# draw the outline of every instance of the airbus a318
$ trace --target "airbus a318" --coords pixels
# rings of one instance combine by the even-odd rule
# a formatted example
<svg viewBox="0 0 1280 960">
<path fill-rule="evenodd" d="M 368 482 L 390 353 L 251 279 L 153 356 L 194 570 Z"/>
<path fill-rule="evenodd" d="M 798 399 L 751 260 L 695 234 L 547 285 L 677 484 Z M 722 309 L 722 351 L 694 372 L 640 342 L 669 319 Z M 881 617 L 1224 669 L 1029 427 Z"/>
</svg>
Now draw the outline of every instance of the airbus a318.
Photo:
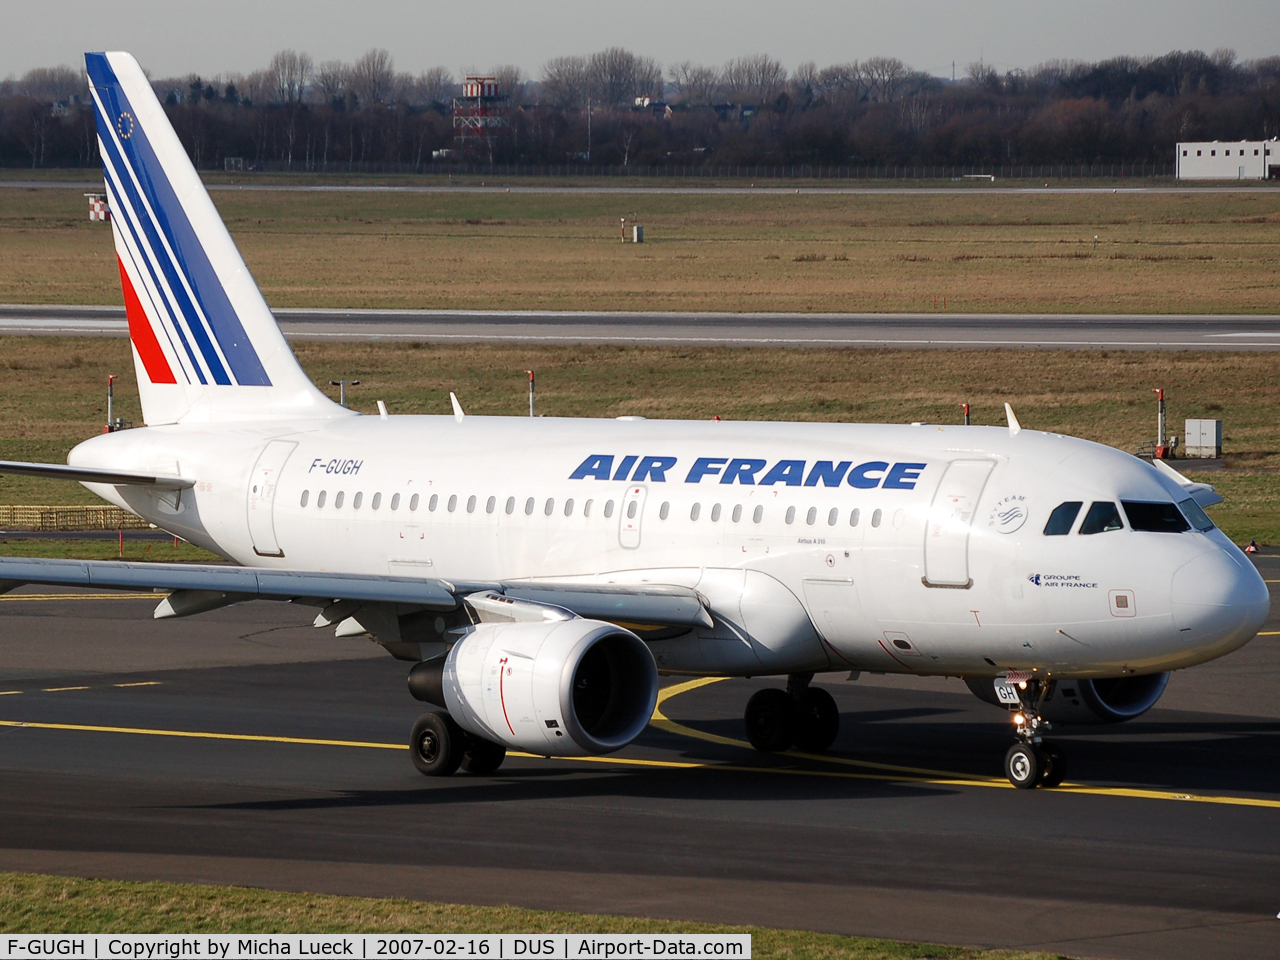
<svg viewBox="0 0 1280 960">
<path fill-rule="evenodd" d="M 340 636 L 367 636 L 412 665 L 407 682 L 413 695 L 440 708 L 421 717 L 411 733 L 412 761 L 425 774 L 496 771 L 509 747 L 548 756 L 607 754 L 632 743 L 651 719 L 662 675 L 785 676 L 786 685 L 757 692 L 745 706 L 747 737 L 760 751 L 825 750 L 836 740 L 840 718 L 832 696 L 809 681 L 823 672 L 959 676 L 980 698 L 1006 707 L 1015 723 L 1004 771 L 1017 787 L 1058 784 L 1067 770 L 1064 756 L 1043 737 L 1050 723 L 1122 722 L 1155 704 L 1171 672 L 1220 657 L 1248 642 L 1268 616 L 1269 594 L 1256 570 L 1201 509 L 1219 499 L 1209 487 L 1105 445 L 1021 428 L 1010 410 L 1006 427 L 469 417 L 458 406 L 444 416 L 361 416 L 327 399 L 300 368 L 140 68 L 128 53 L 86 54 L 145 427 L 93 436 L 73 449 L 66 465 L 3 463 L 0 472 L 62 477 L 233 563 L 202 566 L 0 558 L 0 582 L 166 589 L 154 616 L 179 618 L 257 597 L 306 604 Z"/>
</svg>

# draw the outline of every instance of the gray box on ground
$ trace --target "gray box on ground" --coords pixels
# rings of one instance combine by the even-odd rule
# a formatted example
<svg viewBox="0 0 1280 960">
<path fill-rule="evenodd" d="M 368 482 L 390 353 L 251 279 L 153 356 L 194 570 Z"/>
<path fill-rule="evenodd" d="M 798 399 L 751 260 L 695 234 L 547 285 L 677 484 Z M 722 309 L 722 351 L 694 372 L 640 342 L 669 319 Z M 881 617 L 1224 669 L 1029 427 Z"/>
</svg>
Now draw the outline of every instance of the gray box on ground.
<svg viewBox="0 0 1280 960">
<path fill-rule="evenodd" d="M 1186 419 L 1185 424 L 1185 436 L 1183 450 L 1183 456 L 1190 458 L 1220 458 L 1222 454 L 1222 421 L 1218 419 Z"/>
</svg>

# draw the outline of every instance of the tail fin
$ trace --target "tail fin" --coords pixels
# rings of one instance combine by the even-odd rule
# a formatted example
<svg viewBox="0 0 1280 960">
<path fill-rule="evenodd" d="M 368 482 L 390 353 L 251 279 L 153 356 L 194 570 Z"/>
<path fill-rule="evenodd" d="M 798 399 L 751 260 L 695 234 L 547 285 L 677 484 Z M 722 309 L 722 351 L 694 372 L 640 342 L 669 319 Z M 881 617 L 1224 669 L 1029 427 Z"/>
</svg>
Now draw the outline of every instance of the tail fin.
<svg viewBox="0 0 1280 960">
<path fill-rule="evenodd" d="M 194 420 L 234 420 L 343 415 L 347 412 L 324 396 L 302 371 L 137 61 L 125 52 L 85 54 L 91 90 L 144 419 L 151 425 Z"/>
</svg>

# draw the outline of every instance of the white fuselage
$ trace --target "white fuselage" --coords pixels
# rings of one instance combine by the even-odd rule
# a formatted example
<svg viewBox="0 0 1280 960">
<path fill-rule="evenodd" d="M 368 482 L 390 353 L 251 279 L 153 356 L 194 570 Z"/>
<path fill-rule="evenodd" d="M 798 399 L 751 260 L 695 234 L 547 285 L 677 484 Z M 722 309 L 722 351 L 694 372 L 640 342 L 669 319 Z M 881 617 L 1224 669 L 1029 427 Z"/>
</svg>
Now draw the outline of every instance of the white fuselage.
<svg viewBox="0 0 1280 960">
<path fill-rule="evenodd" d="M 72 465 L 175 472 L 196 482 L 183 493 L 94 485 L 90 489 L 178 535 L 244 565 L 483 582 L 525 579 L 671 583 L 696 588 L 715 615 L 716 628 L 650 640 L 660 671 L 741 675 L 848 669 L 978 677 L 1023 668 L 1054 676 L 1099 677 L 1175 669 L 1218 657 L 1250 640 L 1267 615 L 1267 589 L 1250 563 L 1218 530 L 1159 533 L 1120 529 L 1089 535 L 1045 536 L 1046 518 L 1060 502 L 1184 501 L 1188 494 L 1148 465 L 1112 448 L 1051 434 L 983 427 L 552 419 L 354 416 L 315 421 L 161 426 L 93 437 L 73 450 Z"/>
</svg>

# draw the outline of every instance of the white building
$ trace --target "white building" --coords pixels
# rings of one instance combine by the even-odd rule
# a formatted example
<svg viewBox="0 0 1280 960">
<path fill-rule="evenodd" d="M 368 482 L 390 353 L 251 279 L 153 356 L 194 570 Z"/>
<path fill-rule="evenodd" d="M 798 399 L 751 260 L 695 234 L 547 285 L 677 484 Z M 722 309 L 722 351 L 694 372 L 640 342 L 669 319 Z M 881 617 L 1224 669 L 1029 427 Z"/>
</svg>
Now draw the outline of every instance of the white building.
<svg viewBox="0 0 1280 960">
<path fill-rule="evenodd" d="M 1178 143 L 1176 151 L 1177 179 L 1228 179 L 1235 180 L 1280 178 L 1280 144 L 1274 139 L 1269 141 L 1201 142 Z"/>
</svg>

